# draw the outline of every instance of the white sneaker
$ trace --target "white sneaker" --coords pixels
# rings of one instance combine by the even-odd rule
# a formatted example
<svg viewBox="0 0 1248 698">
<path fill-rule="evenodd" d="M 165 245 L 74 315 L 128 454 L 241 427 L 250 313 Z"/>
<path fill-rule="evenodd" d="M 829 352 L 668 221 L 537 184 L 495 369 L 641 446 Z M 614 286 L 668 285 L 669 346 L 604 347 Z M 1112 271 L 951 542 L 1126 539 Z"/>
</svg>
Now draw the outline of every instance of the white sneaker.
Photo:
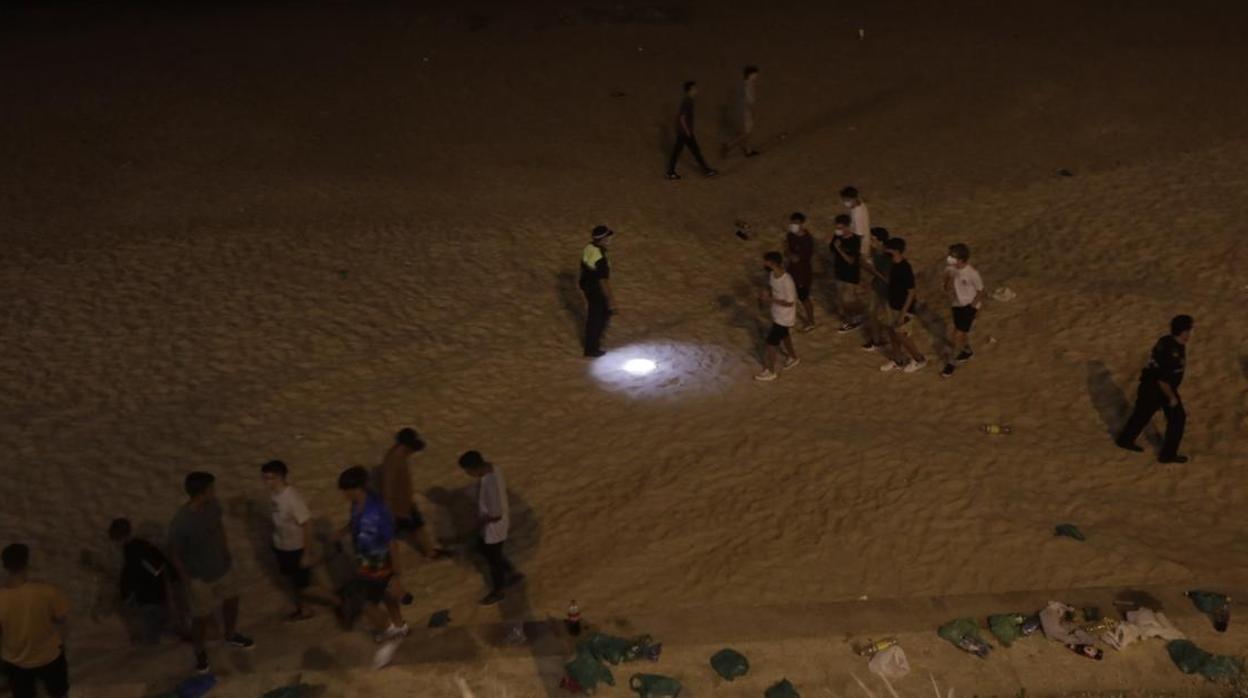
<svg viewBox="0 0 1248 698">
<path fill-rule="evenodd" d="M 888 372 L 899 369 L 903 368 L 894 361 L 890 360 L 881 366 L 880 369 L 881 372 Z"/>
<path fill-rule="evenodd" d="M 773 381 L 777 379 L 777 374 L 769 370 L 765 370 L 753 376 L 756 381 Z"/>
<path fill-rule="evenodd" d="M 905 373 L 912 373 L 924 368 L 927 364 L 927 360 L 917 361 L 911 360 L 903 369 Z"/>
<path fill-rule="evenodd" d="M 402 637 L 398 637 L 387 642 L 381 645 L 374 654 L 372 666 L 374 670 L 381 670 L 391 663 L 397 650 L 402 642 Z"/>
<path fill-rule="evenodd" d="M 800 364 L 800 358 L 795 357 L 791 357 L 786 360 L 782 368 L 789 369 L 795 367 Z"/>
<path fill-rule="evenodd" d="M 799 332 L 806 333 L 813 331 L 816 327 L 814 323 L 810 323 L 802 326 L 798 329 Z"/>
</svg>

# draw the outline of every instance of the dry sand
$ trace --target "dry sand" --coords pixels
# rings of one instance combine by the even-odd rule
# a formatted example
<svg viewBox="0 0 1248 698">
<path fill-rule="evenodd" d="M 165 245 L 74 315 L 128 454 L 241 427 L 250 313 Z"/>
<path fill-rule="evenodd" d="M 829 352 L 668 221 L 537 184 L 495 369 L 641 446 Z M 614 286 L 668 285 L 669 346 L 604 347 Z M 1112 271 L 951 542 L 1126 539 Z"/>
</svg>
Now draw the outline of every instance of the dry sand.
<svg viewBox="0 0 1248 698">
<path fill-rule="evenodd" d="M 80 566 L 82 550 L 107 560 L 106 523 L 124 514 L 157 538 L 178 505 L 185 471 L 216 472 L 240 569 L 249 582 L 242 623 L 263 645 L 250 659 L 214 648 L 222 695 L 246 695 L 280 672 L 323 671 L 330 695 L 457 695 L 453 675 L 470 676 L 478 697 L 547 695 L 565 644 L 551 636 L 529 649 L 496 649 L 500 621 L 555 616 L 575 597 L 592 620 L 622 619 L 671 643 L 659 671 L 683 677 L 699 696 L 711 691 L 704 658 L 723 642 L 747 646 L 769 673 L 803 679 L 803 695 L 855 695 L 845 635 L 890 632 L 904 636 L 919 670 L 897 688 L 914 697 L 929 691 L 928 670 L 963 694 L 1205 688 L 1168 667 L 1159 645 L 1095 665 L 1057 650 L 1000 652 L 986 665 L 939 642 L 927 622 L 955 606 L 982 616 L 1029 589 L 1028 604 L 1132 585 L 1176 592 L 1188 585 L 1248 589 L 1244 464 L 1248 379 L 1244 222 L 1248 217 L 1248 107 L 1241 81 L 1248 13 L 1216 3 L 886 2 L 860 7 L 827 3 L 422 4 L 421 9 L 359 3 L 118 11 L 92 5 L 0 9 L 0 353 L 1 541 L 29 540 L 40 575 L 66 585 L 77 603 L 70 651 L 85 695 L 137 695 L 190 669 L 184 647 L 153 653 L 119 648 L 111 582 Z M 507 470 L 516 520 L 509 548 L 530 582 L 501 609 L 477 609 L 483 581 L 470 563 L 407 564 L 413 619 L 450 607 L 456 626 L 444 636 L 414 636 L 388 672 L 365 676 L 367 639 L 333 634 L 327 617 L 293 629 L 274 622 L 282 611 L 265 544 L 259 463 L 280 456 L 326 525 L 346 516 L 333 479 L 345 464 L 377 462 L 395 428 L 412 424 L 430 440 L 414 478 L 440 504 L 466 482 L 454 458 L 476 447 Z M 976 329 L 978 357 L 946 382 L 935 365 L 915 375 L 882 375 L 854 338 L 835 334 L 820 295 L 821 329 L 796 338 L 804 363 L 773 384 L 757 385 L 759 260 L 791 210 L 803 210 L 826 233 L 846 182 L 865 190 L 876 222 L 907 238 L 932 314 L 919 344 L 935 347 L 948 325 L 936 281 L 947 243 L 966 241 L 989 286 L 1015 289 L 1015 301 L 988 304 Z M 1106 434 L 1120 423 L 1148 348 L 1177 312 L 1198 318 L 1184 393 L 1190 414 L 1184 468 L 1115 450 Z M 680 80 L 700 79 L 699 138 L 713 156 L 724 102 L 744 61 L 761 64 L 759 135 L 791 133 L 755 160 L 721 159 L 722 178 L 661 179 Z M 620 230 L 612 256 L 619 307 L 607 344 L 662 363 L 651 384 L 594 374 L 579 356 L 578 249 L 600 221 Z M 1243 624 L 1217 637 L 1194 615 L 1182 627 L 1216 651 L 1243 650 Z M 828 629 L 754 634 L 752 628 L 824 618 Z M 1051 536 L 1056 522 L 1076 521 L 1090 537 L 1083 545 Z M 425 503 L 444 536 L 455 536 L 452 508 Z M 1016 435 L 991 440 L 975 430 L 984 421 L 1014 424 Z M 877 615 L 855 624 L 851 602 L 866 595 Z M 758 695 L 762 684 L 719 689 L 718 695 Z M 736 218 L 753 223 L 754 240 L 733 237 Z"/>
</svg>

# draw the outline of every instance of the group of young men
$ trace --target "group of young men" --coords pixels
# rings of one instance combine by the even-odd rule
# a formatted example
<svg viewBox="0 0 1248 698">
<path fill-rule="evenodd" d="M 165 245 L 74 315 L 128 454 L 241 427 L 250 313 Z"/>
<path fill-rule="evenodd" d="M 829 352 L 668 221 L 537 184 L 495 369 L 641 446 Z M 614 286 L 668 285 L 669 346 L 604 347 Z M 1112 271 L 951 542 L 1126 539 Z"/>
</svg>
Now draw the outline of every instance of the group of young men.
<svg viewBox="0 0 1248 698">
<path fill-rule="evenodd" d="M 349 520 L 331 539 L 352 541 L 354 579 L 319 590 L 312 584 L 312 569 L 326 561 L 325 545 L 317 545 L 311 510 L 289 479 L 289 467 L 280 460 L 269 461 L 260 467 L 260 476 L 270 498 L 271 542 L 276 568 L 284 579 L 294 605 L 286 620 L 311 619 L 308 601 L 332 606 L 342 625 L 349 628 L 361 610 L 374 628 L 374 639 L 382 645 L 373 661 L 378 668 L 389 663 L 399 642 L 409 631 L 400 607 L 413 601 L 401 583 L 399 541 L 406 539 L 425 556 L 436 560 L 450 556 L 450 551 L 438 547 L 433 533 L 413 501 L 411 459 L 426 446 L 413 428 L 399 430 L 379 469 L 380 492 L 370 486 L 370 471 L 360 466 L 349 467 L 338 475 L 337 486 L 349 504 Z M 224 644 L 245 650 L 254 646 L 253 640 L 237 631 L 241 591 L 212 473 L 196 471 L 184 477 L 186 500 L 171 521 L 164 549 L 134 535 L 128 519 L 115 519 L 108 528 L 109 537 L 122 551 L 119 591 L 136 640 L 150 645 L 167 633 L 176 634 L 193 645 L 197 672 L 210 672 L 206 639 L 219 614 Z M 8 576 L 0 594 L 0 655 L 14 698 L 33 698 L 39 680 L 51 698 L 60 698 L 68 693 L 68 677 L 60 627 L 70 608 L 65 595 L 52 585 L 27 580 L 30 549 L 21 543 L 5 547 L 2 560 Z M 479 603 L 490 606 L 504 599 L 506 590 L 524 580 L 502 552 L 511 525 L 507 486 L 501 469 L 474 450 L 461 454 L 458 465 L 476 481 L 477 545 L 489 568 L 490 591 Z"/>
<path fill-rule="evenodd" d="M 880 227 L 871 227 L 868 207 L 856 187 L 846 186 L 839 193 L 848 213 L 836 215 L 832 234 L 827 239 L 834 288 L 831 308 L 840 319 L 839 332 L 846 333 L 862 329 L 865 340 L 861 349 L 885 354 L 888 358 L 880 370 L 913 373 L 928 365 L 912 334 L 919 302 L 915 274 L 906 254 L 907 242 Z M 790 214 L 781 250 L 763 254 L 769 286 L 760 292 L 760 300 L 769 307 L 772 322 L 766 338 L 763 370 L 754 377 L 759 381 L 772 381 L 779 377 L 775 364 L 782 353 L 786 370 L 800 363 L 792 338 L 792 331 L 809 332 L 817 327 L 811 296 L 816 245 L 803 212 Z M 954 329 L 947 341 L 948 353 L 941 377 L 952 378 L 958 365 L 974 357 L 968 338 L 981 305 L 984 288 L 981 276 L 970 263 L 970 248 L 961 242 L 949 246 L 942 286 L 950 299 Z"/>
</svg>

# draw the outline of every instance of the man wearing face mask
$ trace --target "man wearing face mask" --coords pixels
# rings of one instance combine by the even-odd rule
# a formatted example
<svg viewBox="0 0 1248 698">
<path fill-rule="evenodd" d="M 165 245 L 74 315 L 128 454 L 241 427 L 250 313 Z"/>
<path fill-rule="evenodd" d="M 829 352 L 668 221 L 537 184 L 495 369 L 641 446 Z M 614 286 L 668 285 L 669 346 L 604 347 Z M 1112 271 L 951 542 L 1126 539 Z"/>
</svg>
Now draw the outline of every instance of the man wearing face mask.
<svg viewBox="0 0 1248 698">
<path fill-rule="evenodd" d="M 614 312 L 614 303 L 609 281 L 610 269 L 606 251 L 614 232 L 605 225 L 599 225 L 593 229 L 590 243 L 583 249 L 581 261 L 579 286 L 585 296 L 587 304 L 584 356 L 590 358 L 602 357 L 605 353 L 601 348 L 601 338 L 606 328 L 609 316 Z"/>
<path fill-rule="evenodd" d="M 1178 315 L 1171 319 L 1169 334 L 1160 338 L 1153 348 L 1150 360 L 1141 373 L 1134 410 L 1115 442 L 1119 447 L 1134 452 L 1144 451 L 1135 441 L 1159 408 L 1165 413 L 1166 427 L 1163 444 L 1158 459 L 1161 463 L 1187 463 L 1188 457 L 1177 453 L 1185 427 L 1186 414 L 1178 389 L 1183 379 L 1186 361 L 1186 347 L 1192 335 L 1194 319 L 1187 315 Z"/>
<path fill-rule="evenodd" d="M 940 375 L 945 378 L 951 378 L 957 365 L 972 359 L 974 353 L 969 344 L 969 334 L 980 307 L 984 288 L 982 278 L 976 269 L 969 264 L 969 249 L 965 244 L 957 243 L 950 246 L 946 260 L 947 266 L 943 285 L 946 292 L 952 296 L 952 317 L 954 328 L 951 336 L 949 357 Z"/>
<path fill-rule="evenodd" d="M 806 332 L 814 330 L 813 307 L 810 295 L 813 274 L 812 269 L 812 259 L 814 251 L 814 239 L 805 227 L 806 217 L 803 213 L 795 212 L 790 216 L 783 248 L 787 251 L 787 272 L 793 279 L 801 313 L 799 331 Z"/>
</svg>

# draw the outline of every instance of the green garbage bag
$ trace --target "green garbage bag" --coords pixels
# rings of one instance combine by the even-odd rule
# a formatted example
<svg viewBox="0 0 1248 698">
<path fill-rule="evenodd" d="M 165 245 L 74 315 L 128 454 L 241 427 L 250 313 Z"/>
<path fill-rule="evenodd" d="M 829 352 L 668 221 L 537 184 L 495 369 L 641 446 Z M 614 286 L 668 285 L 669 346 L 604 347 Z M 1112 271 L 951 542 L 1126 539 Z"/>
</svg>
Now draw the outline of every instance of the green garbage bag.
<svg viewBox="0 0 1248 698">
<path fill-rule="evenodd" d="M 1220 593 L 1198 590 L 1192 590 L 1185 593 L 1200 611 L 1207 614 L 1211 614 L 1223 609 L 1229 604 L 1229 598 L 1225 595 Z"/>
<path fill-rule="evenodd" d="M 647 647 L 652 645 L 652 637 L 645 635 L 631 639 L 627 639 L 600 633 L 595 633 L 578 643 L 578 651 L 587 651 L 599 660 L 607 662 L 613 665 L 617 665 L 621 662 L 632 661 L 641 657 Z"/>
<path fill-rule="evenodd" d="M 574 681 L 588 694 L 592 695 L 600 682 L 610 686 L 615 686 L 614 678 L 609 669 L 590 653 L 578 650 L 577 656 L 571 661 L 565 665 L 565 671 L 568 677 Z"/>
<path fill-rule="evenodd" d="M 715 672 L 722 678 L 728 681 L 732 681 L 747 674 L 749 670 L 749 663 L 745 656 L 730 648 L 725 648 L 714 654 L 710 659 L 710 663 Z"/>
<path fill-rule="evenodd" d="M 1013 641 L 1022 637 L 1021 627 L 1025 618 L 1022 614 L 996 614 L 988 617 L 988 625 L 991 632 L 1000 642 L 1004 647 L 1009 647 Z"/>
<path fill-rule="evenodd" d="M 677 698 L 680 694 L 682 687 L 679 681 L 670 677 L 651 674 L 635 674 L 630 678 L 629 687 L 638 694 L 639 698 Z"/>
<path fill-rule="evenodd" d="M 766 690 L 764 694 L 764 698 L 800 698 L 800 695 L 790 681 L 783 679 Z"/>
<path fill-rule="evenodd" d="M 1199 673 L 1210 681 L 1226 683 L 1233 683 L 1239 680 L 1244 671 L 1244 665 L 1241 659 L 1223 655 L 1214 655 L 1200 668 Z"/>
<path fill-rule="evenodd" d="M 960 618 L 951 621 L 941 626 L 938 630 L 938 635 L 955 645 L 965 637 L 970 636 L 982 642 L 983 639 L 979 632 L 979 627 L 974 619 L 970 618 Z"/>
<path fill-rule="evenodd" d="M 1067 523 L 1056 525 L 1055 530 L 1055 535 L 1069 537 L 1078 541 L 1085 541 L 1086 539 L 1085 535 L 1073 524 Z"/>
<path fill-rule="evenodd" d="M 1213 658 L 1211 654 L 1202 650 L 1193 643 L 1187 640 L 1174 640 L 1167 643 L 1167 651 L 1171 659 L 1182 672 L 1187 674 L 1197 673 L 1203 665 Z"/>
</svg>

